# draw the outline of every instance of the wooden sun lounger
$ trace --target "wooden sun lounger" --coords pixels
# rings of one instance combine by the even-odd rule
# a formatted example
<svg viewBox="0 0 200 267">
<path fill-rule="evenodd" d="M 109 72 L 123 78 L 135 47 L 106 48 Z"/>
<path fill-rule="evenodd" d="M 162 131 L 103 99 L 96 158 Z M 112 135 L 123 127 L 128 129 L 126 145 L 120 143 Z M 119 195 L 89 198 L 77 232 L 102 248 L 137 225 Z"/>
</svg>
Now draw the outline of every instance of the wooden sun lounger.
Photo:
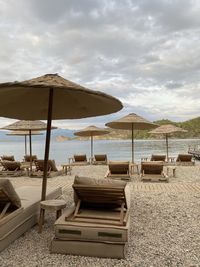
<svg viewBox="0 0 200 267">
<path fill-rule="evenodd" d="M 186 165 L 186 166 L 190 165 L 194 165 L 195 163 L 194 158 L 193 160 L 193 155 L 189 154 L 180 154 L 177 156 L 176 163 L 179 165 Z"/>
<path fill-rule="evenodd" d="M 58 176 L 63 174 L 63 172 L 61 169 L 60 172 L 57 168 L 54 160 L 48 160 L 47 172 L 47 176 L 49 177 L 53 177 Z M 44 160 L 38 159 L 33 162 L 35 162 L 36 170 L 32 172 L 31 176 L 41 177 L 43 176 L 44 168 Z"/>
<path fill-rule="evenodd" d="M 160 155 L 152 154 L 151 159 L 151 161 L 165 161 L 166 159 L 166 155 Z"/>
<path fill-rule="evenodd" d="M 0 175 L 3 176 L 15 176 L 13 177 L 21 176 L 26 174 L 25 168 L 22 166 L 20 162 L 14 161 L 4 161 L 6 160 L 2 161 L 1 163 L 3 167 L 1 171 L 0 170 Z"/>
<path fill-rule="evenodd" d="M 69 158 L 69 164 L 73 166 L 82 166 L 90 164 L 91 163 L 87 161 L 87 157 L 86 154 L 75 154 L 73 157 Z"/>
<path fill-rule="evenodd" d="M 131 178 L 130 169 L 130 165 L 129 161 L 109 161 L 108 164 L 108 171 L 106 173 L 105 178 L 109 178 L 125 180 L 130 180 Z"/>
<path fill-rule="evenodd" d="M 106 166 L 107 162 L 107 155 L 105 154 L 95 154 L 94 157 L 93 161 L 91 162 L 95 165 L 102 165 L 100 164 L 104 165 L 105 164 Z"/>
<path fill-rule="evenodd" d="M 140 176 L 142 181 L 145 182 L 149 181 L 152 182 L 167 182 L 169 181 L 168 176 L 164 173 L 163 169 L 164 165 L 163 161 L 159 161 L 153 162 L 154 161 L 150 161 L 148 162 L 142 162 L 141 165 L 141 174 Z"/>
<path fill-rule="evenodd" d="M 125 195 L 124 188 L 114 187 L 115 186 L 88 185 L 84 185 L 74 184 L 73 187 L 76 193 L 78 200 L 72 220 L 79 219 L 80 222 L 82 218 L 88 219 L 92 222 L 105 223 L 106 219 L 108 224 L 113 224 L 113 221 L 120 225 L 125 225 L 125 214 L 127 217 L 127 205 Z M 97 209 L 100 208 L 115 210 L 120 215 L 116 217 L 108 216 L 102 217 L 102 216 L 95 214 L 96 215 L 84 213 L 81 210 L 82 205 L 87 207 L 87 204 L 92 207 Z"/>
</svg>

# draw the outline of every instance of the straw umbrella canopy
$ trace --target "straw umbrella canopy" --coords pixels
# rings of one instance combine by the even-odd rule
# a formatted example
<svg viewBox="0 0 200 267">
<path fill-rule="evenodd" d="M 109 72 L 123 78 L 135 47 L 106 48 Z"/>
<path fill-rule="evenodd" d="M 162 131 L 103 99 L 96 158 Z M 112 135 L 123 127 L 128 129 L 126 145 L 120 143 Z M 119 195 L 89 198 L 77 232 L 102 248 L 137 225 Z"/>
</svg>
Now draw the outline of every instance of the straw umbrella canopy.
<svg viewBox="0 0 200 267">
<path fill-rule="evenodd" d="M 127 130 L 131 130 L 132 132 L 132 163 L 134 163 L 134 130 L 146 130 L 151 129 L 156 127 L 157 125 L 153 123 L 134 113 L 130 113 L 130 114 L 115 121 L 114 121 L 107 123 L 106 122 L 106 126 L 110 127 L 110 128 Z"/>
<path fill-rule="evenodd" d="M 179 132 L 186 132 L 188 131 L 181 128 L 171 124 L 167 124 L 160 126 L 153 130 L 148 133 L 155 134 L 165 135 L 166 141 L 166 145 L 167 159 L 167 161 L 169 157 L 168 138 L 171 133 L 172 134 Z"/>
<path fill-rule="evenodd" d="M 96 136 L 104 135 L 109 133 L 109 130 L 108 130 L 104 128 L 99 128 L 95 126 L 91 125 L 93 126 L 89 126 L 85 128 L 80 131 L 75 132 L 74 135 L 84 137 L 90 137 L 91 139 L 91 160 L 93 157 L 93 137 Z"/>
<path fill-rule="evenodd" d="M 24 139 L 25 143 L 25 155 L 27 155 L 27 136 L 29 136 L 29 131 L 12 131 L 8 133 L 5 135 L 12 136 L 24 136 L 25 140 Z M 44 134 L 38 131 L 34 131 L 30 134 L 33 135 L 42 135 Z"/>
<path fill-rule="evenodd" d="M 24 131 L 28 131 L 29 133 L 29 137 L 30 155 L 30 171 L 32 172 L 32 137 L 32 132 L 40 130 L 46 130 L 47 128 L 47 124 L 41 121 L 37 120 L 21 120 L 4 127 L 2 128 L 6 130 Z M 55 129 L 58 127 L 51 126 L 51 129 Z"/>
<path fill-rule="evenodd" d="M 104 93 L 87 89 L 77 84 L 63 78 L 56 74 L 47 74 L 43 76 L 21 82 L 16 82 L 0 83 L 0 116 L 24 120 L 47 120 L 47 127 L 45 151 L 44 162 L 44 171 L 42 183 L 42 200 L 46 199 L 47 171 L 49 154 L 51 131 L 51 125 L 52 119 L 75 119 L 110 114 L 119 111 L 123 107 L 121 102 L 117 99 Z M 43 210 L 41 210 L 40 225 L 42 223 L 44 216 Z"/>
</svg>

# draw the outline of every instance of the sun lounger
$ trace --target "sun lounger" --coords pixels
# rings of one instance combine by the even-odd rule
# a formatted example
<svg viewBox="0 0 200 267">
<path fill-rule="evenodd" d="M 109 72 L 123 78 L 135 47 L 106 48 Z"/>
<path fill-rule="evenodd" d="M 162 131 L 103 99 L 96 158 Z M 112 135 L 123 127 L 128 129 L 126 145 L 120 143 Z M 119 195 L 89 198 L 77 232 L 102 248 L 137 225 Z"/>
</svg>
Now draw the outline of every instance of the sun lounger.
<svg viewBox="0 0 200 267">
<path fill-rule="evenodd" d="M 82 166 L 90 164 L 91 163 L 87 161 L 87 157 L 86 154 L 76 154 L 71 158 L 69 158 L 69 164 L 75 166 Z"/>
<path fill-rule="evenodd" d="M 30 155 L 25 155 L 24 158 L 24 162 L 30 162 Z M 38 155 L 32 155 L 32 162 L 33 162 L 38 159 L 37 156 Z"/>
<path fill-rule="evenodd" d="M 130 180 L 131 178 L 130 169 L 130 165 L 129 161 L 109 161 L 108 164 L 108 170 L 105 176 L 105 178 L 109 178 L 125 180 Z"/>
<path fill-rule="evenodd" d="M 98 154 L 94 155 L 94 157 L 93 164 L 96 165 L 106 165 L 107 163 L 107 155 L 105 154 Z"/>
<path fill-rule="evenodd" d="M 55 160 L 48 160 L 47 173 L 47 177 L 51 177 L 50 178 L 64 174 L 62 170 L 58 170 L 55 163 Z M 43 176 L 44 168 L 44 160 L 39 159 L 35 160 L 35 162 L 36 170 L 32 172 L 31 176 L 34 177 L 41 177 Z"/>
<path fill-rule="evenodd" d="M 100 257 L 119 258 L 125 258 L 125 250 L 128 240 L 128 236 L 130 221 L 129 211 L 130 205 L 130 194 L 129 187 L 125 181 L 116 181 L 109 179 L 95 179 L 84 177 L 76 177 L 73 185 L 74 191 L 74 199 L 75 203 L 69 208 L 63 214 L 55 223 L 55 236 L 51 245 L 51 252 L 58 253 Z"/>
<path fill-rule="evenodd" d="M 166 159 L 166 155 L 155 155 L 153 153 L 150 160 L 153 161 L 164 161 L 164 163 Z"/>
<path fill-rule="evenodd" d="M 1 155 L 1 160 L 4 161 L 15 161 L 14 155 L 3 155 L 2 157 Z"/>
<path fill-rule="evenodd" d="M 5 160 L 1 162 L 3 168 L 2 169 L 0 172 L 0 176 L 12 176 L 16 177 L 19 176 L 26 175 L 26 171 L 25 170 L 22 166 L 20 162 L 16 161 L 5 161 Z"/>
<path fill-rule="evenodd" d="M 189 154 L 180 154 L 177 156 L 176 163 L 177 165 L 181 165 L 190 166 L 195 164 L 195 162 L 193 158 L 193 155 Z"/>
<path fill-rule="evenodd" d="M 27 231 L 38 222 L 38 218 L 40 209 L 41 187 L 35 186 L 24 186 L 14 189 L 11 183 L 8 179 L 0 179 L 0 206 L 1 210 L 0 223 L 0 252 L 4 249 L 11 243 Z M 55 188 L 47 187 L 47 199 L 54 199 L 59 197 L 62 193 L 61 188 Z"/>
<path fill-rule="evenodd" d="M 163 169 L 164 165 L 163 161 L 159 161 L 153 162 L 154 161 L 151 161 L 147 162 L 141 162 L 141 180 L 144 182 L 148 181 L 155 182 L 167 182 L 169 181 L 168 176 L 164 173 Z"/>
</svg>

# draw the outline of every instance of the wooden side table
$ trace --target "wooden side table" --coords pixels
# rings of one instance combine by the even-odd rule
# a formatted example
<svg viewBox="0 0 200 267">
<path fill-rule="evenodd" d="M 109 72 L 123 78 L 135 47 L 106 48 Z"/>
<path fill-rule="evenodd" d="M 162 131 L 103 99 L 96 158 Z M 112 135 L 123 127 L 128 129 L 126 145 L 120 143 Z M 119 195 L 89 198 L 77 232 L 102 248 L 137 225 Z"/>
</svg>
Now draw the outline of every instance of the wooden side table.
<svg viewBox="0 0 200 267">
<path fill-rule="evenodd" d="M 173 171 L 172 172 L 172 177 L 176 177 L 176 167 L 174 166 L 167 166 L 167 175 L 169 175 L 169 170 Z"/>
<path fill-rule="evenodd" d="M 139 164 L 135 163 L 130 163 L 130 170 L 131 174 L 134 174 L 134 168 L 136 168 L 138 176 L 139 174 Z"/>
<path fill-rule="evenodd" d="M 61 165 L 63 169 L 63 172 L 66 176 L 69 172 L 69 175 L 71 175 L 72 166 L 69 164 L 63 164 Z"/>
<path fill-rule="evenodd" d="M 67 201 L 58 199 L 55 199 L 51 200 L 45 200 L 40 202 L 40 206 L 41 210 L 40 214 L 39 229 L 39 233 L 43 232 L 42 231 L 42 226 L 44 223 L 44 218 L 45 210 L 56 211 L 56 219 L 58 219 L 62 214 L 62 208 L 63 210 L 66 206 L 66 202 Z"/>
</svg>

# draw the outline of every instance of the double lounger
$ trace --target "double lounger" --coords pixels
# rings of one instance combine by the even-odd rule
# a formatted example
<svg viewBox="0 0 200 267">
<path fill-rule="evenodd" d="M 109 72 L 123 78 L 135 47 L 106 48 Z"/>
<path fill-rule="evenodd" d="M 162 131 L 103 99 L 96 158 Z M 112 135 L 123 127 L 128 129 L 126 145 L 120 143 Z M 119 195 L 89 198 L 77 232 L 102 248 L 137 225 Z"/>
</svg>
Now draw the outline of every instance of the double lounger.
<svg viewBox="0 0 200 267">
<path fill-rule="evenodd" d="M 110 179 L 95 179 L 84 177 L 76 177 L 73 185 L 74 191 L 74 204 L 64 212 L 64 213 L 55 223 L 55 236 L 52 241 L 51 246 L 51 252 L 56 253 L 90 256 L 116 258 L 124 258 L 127 246 L 130 221 L 129 211 L 130 205 L 130 194 L 129 187 L 125 181 L 114 181 Z"/>
<path fill-rule="evenodd" d="M 41 187 L 37 186 L 24 186 L 14 189 L 11 183 L 8 179 L 0 179 L 0 206 L 1 210 L 0 221 L 0 252 L 4 249 L 11 243 L 32 227 L 38 222 L 38 218 L 40 209 Z M 62 193 L 61 188 L 55 188 L 47 187 L 47 199 L 51 199 L 58 198 Z"/>
</svg>

